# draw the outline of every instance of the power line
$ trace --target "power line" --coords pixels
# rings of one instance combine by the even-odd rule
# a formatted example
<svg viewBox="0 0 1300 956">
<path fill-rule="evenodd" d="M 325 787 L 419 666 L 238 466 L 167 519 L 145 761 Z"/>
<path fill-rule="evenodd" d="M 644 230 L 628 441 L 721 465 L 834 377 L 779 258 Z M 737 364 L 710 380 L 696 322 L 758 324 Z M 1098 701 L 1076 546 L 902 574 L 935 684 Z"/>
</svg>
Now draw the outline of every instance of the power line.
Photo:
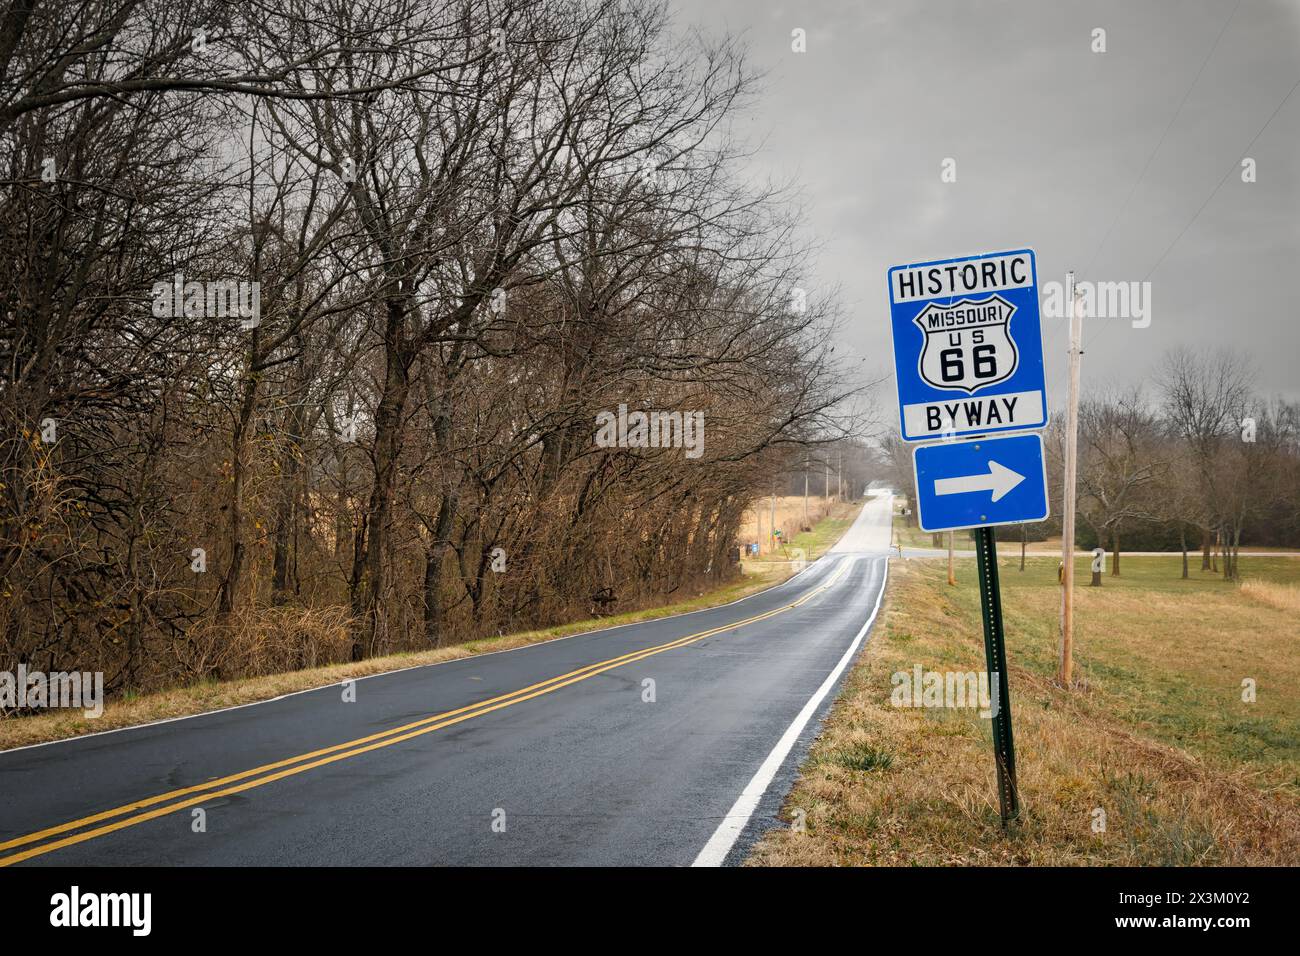
<svg viewBox="0 0 1300 956">
<path fill-rule="evenodd" d="M 1298 79 L 1275 108 L 1245 148 L 1237 152 L 1231 164 L 1206 199 L 1202 202 L 1193 215 L 1164 250 L 1148 271 L 1141 281 L 1146 282 L 1163 262 L 1172 250 L 1195 222 L 1233 172 L 1238 169 L 1241 158 L 1249 153 L 1252 148 L 1286 103 L 1300 86 Z M 1104 323 L 1086 340 L 1090 344 L 1105 327 Z M 1113 316 L 1106 316 L 1107 322 Z"/>
<path fill-rule="evenodd" d="M 1196 220 L 1214 197 L 1232 172 L 1237 169 L 1241 157 L 1247 155 L 1255 143 L 1285 104 L 1300 85 L 1300 79 L 1289 91 L 1245 148 L 1241 150 L 1215 188 L 1197 210 L 1193 216 L 1164 251 L 1144 277 L 1143 281 L 1149 278 L 1164 260 L 1168 254 Z"/>
<path fill-rule="evenodd" d="M 1156 145 L 1150 154 L 1124 200 L 1118 207 L 1110 225 L 1081 275 L 1088 276 L 1092 266 L 1130 202 L 1155 157 L 1158 153 L 1172 127 L 1180 115 L 1192 91 L 1195 87 L 1205 67 L 1211 58 L 1227 28 L 1240 6 L 1241 0 L 1239 0 L 1220 28 L 1213 43 L 1192 79 L 1174 113 L 1171 117 Z"/>
</svg>

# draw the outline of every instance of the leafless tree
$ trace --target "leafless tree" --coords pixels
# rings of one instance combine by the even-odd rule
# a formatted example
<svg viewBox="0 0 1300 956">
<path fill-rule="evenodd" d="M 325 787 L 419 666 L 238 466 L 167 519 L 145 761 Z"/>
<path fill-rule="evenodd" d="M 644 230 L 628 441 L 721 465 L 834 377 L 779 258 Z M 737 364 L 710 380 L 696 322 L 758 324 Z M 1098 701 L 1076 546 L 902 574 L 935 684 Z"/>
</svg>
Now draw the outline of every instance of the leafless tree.
<svg viewBox="0 0 1300 956">
<path fill-rule="evenodd" d="M 1093 527 L 1102 548 L 1109 539 L 1112 552 L 1111 575 L 1120 575 L 1120 534 L 1125 522 L 1150 519 L 1155 515 L 1154 498 L 1150 492 L 1168 464 L 1162 459 L 1158 424 L 1154 414 L 1147 409 L 1140 391 L 1136 389 L 1113 397 L 1100 397 L 1081 403 L 1079 414 L 1079 514 Z"/>
</svg>

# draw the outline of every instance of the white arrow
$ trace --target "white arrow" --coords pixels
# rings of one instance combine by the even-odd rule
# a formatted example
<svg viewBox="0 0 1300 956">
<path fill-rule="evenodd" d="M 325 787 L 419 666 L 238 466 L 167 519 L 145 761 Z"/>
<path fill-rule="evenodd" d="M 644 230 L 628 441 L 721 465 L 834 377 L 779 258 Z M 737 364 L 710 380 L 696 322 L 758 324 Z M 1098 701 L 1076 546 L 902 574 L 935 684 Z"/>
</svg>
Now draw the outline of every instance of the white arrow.
<svg viewBox="0 0 1300 956">
<path fill-rule="evenodd" d="M 936 479 L 934 483 L 936 495 L 947 495 L 983 491 L 992 491 L 992 502 L 997 502 L 1022 482 L 1026 477 L 990 459 L 988 463 L 989 473 L 950 478 Z"/>
</svg>

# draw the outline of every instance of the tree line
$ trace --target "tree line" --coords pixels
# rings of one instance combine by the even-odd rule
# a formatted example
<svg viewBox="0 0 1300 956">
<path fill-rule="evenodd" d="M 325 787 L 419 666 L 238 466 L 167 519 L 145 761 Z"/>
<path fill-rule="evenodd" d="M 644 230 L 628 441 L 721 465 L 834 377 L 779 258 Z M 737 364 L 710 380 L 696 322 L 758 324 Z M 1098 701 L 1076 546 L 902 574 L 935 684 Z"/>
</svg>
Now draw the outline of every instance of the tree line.
<svg viewBox="0 0 1300 956">
<path fill-rule="evenodd" d="M 1076 546 L 1109 549 L 1109 574 L 1120 575 L 1122 548 L 1182 552 L 1182 577 L 1190 576 L 1189 552 L 1200 552 L 1200 570 L 1221 573 L 1226 580 L 1240 579 L 1239 553 L 1243 545 L 1300 547 L 1300 404 L 1255 391 L 1248 359 L 1230 350 L 1200 353 L 1182 347 L 1166 354 L 1143 385 L 1086 389 L 1079 409 Z M 1060 533 L 1060 498 L 1063 493 L 1064 415 L 1058 409 L 1045 433 L 1052 518 L 1039 524 L 1000 529 L 999 540 L 1041 539 Z M 883 438 L 877 450 L 896 488 L 912 488 L 910 449 L 894 438 Z"/>
<path fill-rule="evenodd" d="M 744 146 L 731 132 L 756 87 L 739 46 L 676 29 L 663 3 L 592 0 L 286 0 L 273 4 L 164 0 L 33 1 L 0 12 L 0 353 L 0 667 L 101 670 L 114 691 L 359 658 L 562 621 L 600 606 L 632 607 L 735 574 L 731 552 L 742 513 L 793 457 L 850 432 L 843 373 L 830 354 L 836 302 L 805 293 L 810 258 L 786 193 L 743 176 Z M 637 413 L 698 415 L 701 445 L 688 457 L 678 441 L 637 441 Z M 596 442 L 598 416 L 626 413 L 628 440 Z"/>
</svg>

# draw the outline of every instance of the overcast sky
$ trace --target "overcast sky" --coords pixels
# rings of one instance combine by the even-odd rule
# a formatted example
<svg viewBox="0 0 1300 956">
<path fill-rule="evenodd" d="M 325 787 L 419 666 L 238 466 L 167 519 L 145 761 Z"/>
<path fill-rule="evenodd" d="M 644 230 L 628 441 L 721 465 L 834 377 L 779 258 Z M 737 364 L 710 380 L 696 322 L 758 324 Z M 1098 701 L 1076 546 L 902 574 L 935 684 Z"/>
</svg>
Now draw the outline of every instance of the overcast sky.
<svg viewBox="0 0 1300 956">
<path fill-rule="evenodd" d="M 754 161 L 754 174 L 796 179 L 802 186 L 807 224 L 823 247 L 813 289 L 839 284 L 850 317 L 844 340 L 884 376 L 891 368 L 886 271 L 891 265 L 1026 247 L 1037 251 L 1040 281 L 1061 280 L 1072 267 L 1083 281 L 1151 281 L 1151 326 L 1137 329 L 1123 318 L 1085 323 L 1084 388 L 1149 380 L 1165 351 L 1182 343 L 1199 350 L 1236 346 L 1255 363 L 1259 391 L 1300 400 L 1300 312 L 1292 288 L 1300 271 L 1300 36 L 1300 0 L 1123 0 L 1119 2 L 883 0 L 675 0 L 679 23 L 745 36 L 753 64 L 768 74 L 749 127 L 764 146 Z M 1056 409 L 1064 389 L 1065 322 L 1044 319 L 1049 387 Z M 807 30 L 807 53 L 791 51 L 791 30 Z M 956 183 L 940 182 L 944 158 L 956 160 Z M 1241 160 L 1255 159 L 1257 182 L 1242 182 Z M 1092 52 L 1094 28 L 1105 29 L 1106 53 Z M 892 403 L 892 374 L 883 399 Z"/>
</svg>

